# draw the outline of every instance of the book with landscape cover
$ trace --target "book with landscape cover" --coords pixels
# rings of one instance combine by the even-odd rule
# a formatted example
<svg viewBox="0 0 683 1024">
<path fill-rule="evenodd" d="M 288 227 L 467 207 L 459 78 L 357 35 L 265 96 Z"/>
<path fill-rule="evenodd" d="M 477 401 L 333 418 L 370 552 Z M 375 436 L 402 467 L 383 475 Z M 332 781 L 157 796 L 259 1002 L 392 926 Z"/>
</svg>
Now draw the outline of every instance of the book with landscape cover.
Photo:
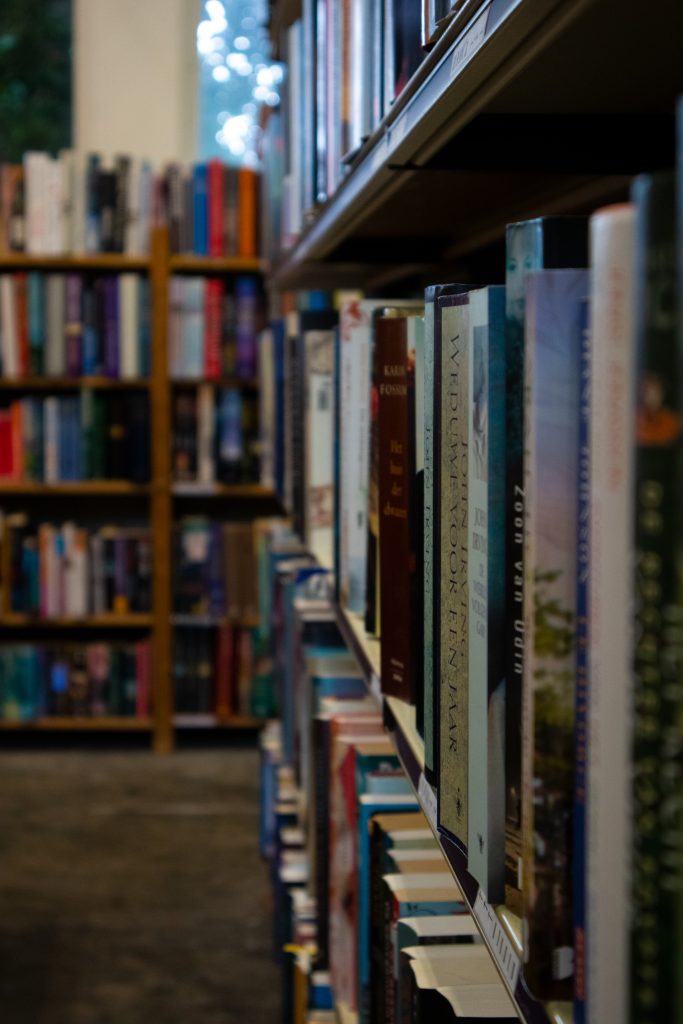
<svg viewBox="0 0 683 1024">
<path fill-rule="evenodd" d="M 524 598 L 525 625 L 522 835 L 524 839 L 523 910 L 525 929 L 525 980 L 536 997 L 550 1001 L 573 998 L 573 853 L 572 820 L 574 807 L 577 555 L 577 490 L 579 455 L 579 389 L 584 309 L 589 283 L 586 270 L 543 270 L 528 274 L 526 292 L 525 373 L 525 524 L 524 559 L 526 582 Z"/>
<path fill-rule="evenodd" d="M 439 451 L 439 519 L 440 523 L 439 576 L 434 588 L 439 594 L 438 645 L 435 638 L 435 659 L 438 651 L 440 684 L 439 697 L 439 743 L 438 824 L 466 851 L 468 840 L 468 631 L 469 609 L 468 568 L 468 421 L 469 298 L 466 294 L 440 297 L 442 320 L 442 341 L 437 389 L 440 396 Z"/>
<path fill-rule="evenodd" d="M 506 233 L 506 507 L 510 511 L 506 523 L 506 558 L 508 565 L 506 576 L 506 731 L 505 739 L 506 819 L 506 905 L 517 914 L 521 913 L 521 878 L 522 838 L 521 834 L 522 762 L 521 730 L 524 641 L 523 595 L 524 591 L 523 541 L 524 527 L 524 482 L 523 475 L 524 441 L 523 416 L 525 286 L 526 275 L 533 270 L 587 266 L 588 231 L 586 217 L 549 217 L 509 224 Z"/>
</svg>

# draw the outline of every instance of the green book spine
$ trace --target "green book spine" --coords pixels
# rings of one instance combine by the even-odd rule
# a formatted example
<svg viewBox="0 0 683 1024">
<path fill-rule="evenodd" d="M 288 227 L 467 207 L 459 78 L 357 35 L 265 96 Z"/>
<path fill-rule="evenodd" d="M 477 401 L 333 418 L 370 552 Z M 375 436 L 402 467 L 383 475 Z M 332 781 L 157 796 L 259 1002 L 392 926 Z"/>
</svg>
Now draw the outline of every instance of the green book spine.
<svg viewBox="0 0 683 1024">
<path fill-rule="evenodd" d="M 681 492 L 683 385 L 676 319 L 675 185 L 673 175 L 640 176 L 633 184 L 632 197 L 636 204 L 636 350 L 637 374 L 635 489 L 635 609 L 633 803 L 631 1021 L 643 1024 L 683 1020 L 681 1004 L 675 1005 L 681 970 L 681 812 L 683 729 L 681 683 L 683 660 L 683 502 Z"/>
<path fill-rule="evenodd" d="M 443 300 L 442 315 L 439 527 L 440 533 L 439 585 L 440 595 L 439 649 L 440 686 L 439 692 L 440 716 L 438 816 L 440 825 L 466 850 L 468 835 L 468 466 L 468 359 L 469 313 L 467 296 L 453 296 Z"/>
</svg>

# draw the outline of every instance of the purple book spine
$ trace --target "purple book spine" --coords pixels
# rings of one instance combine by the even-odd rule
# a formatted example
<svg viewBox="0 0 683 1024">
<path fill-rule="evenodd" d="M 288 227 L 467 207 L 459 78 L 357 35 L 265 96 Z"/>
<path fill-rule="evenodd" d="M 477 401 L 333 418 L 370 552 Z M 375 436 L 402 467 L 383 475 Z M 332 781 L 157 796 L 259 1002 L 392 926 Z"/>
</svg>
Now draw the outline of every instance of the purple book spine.
<svg viewBox="0 0 683 1024">
<path fill-rule="evenodd" d="M 257 328 L 258 294 L 256 282 L 253 278 L 238 278 L 235 287 L 236 317 L 236 349 L 237 375 L 242 378 L 253 378 L 257 372 Z"/>
<path fill-rule="evenodd" d="M 79 376 L 82 371 L 82 278 L 80 274 L 74 273 L 66 275 L 65 315 L 66 329 L 66 368 L 68 376 Z"/>
<path fill-rule="evenodd" d="M 106 278 L 104 282 L 104 318 L 105 324 L 104 353 L 105 374 L 110 378 L 119 378 L 119 304 L 118 277 L 111 276 Z"/>
</svg>

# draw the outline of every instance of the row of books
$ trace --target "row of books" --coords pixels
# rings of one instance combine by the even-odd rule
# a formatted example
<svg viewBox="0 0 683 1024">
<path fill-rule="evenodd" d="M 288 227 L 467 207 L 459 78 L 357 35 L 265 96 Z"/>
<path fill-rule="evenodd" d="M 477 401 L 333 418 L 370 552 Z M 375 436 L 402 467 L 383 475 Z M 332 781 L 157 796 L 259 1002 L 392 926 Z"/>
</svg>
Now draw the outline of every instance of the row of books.
<svg viewBox="0 0 683 1024">
<path fill-rule="evenodd" d="M 149 417 L 149 396 L 142 394 L 104 394 L 84 389 L 78 396 L 27 397 L 0 405 L 0 481 L 41 481 L 47 483 L 107 479 L 128 479 L 137 483 L 148 482 L 150 471 Z"/>
<path fill-rule="evenodd" d="M 212 384 L 205 383 L 191 389 L 176 392 L 173 399 L 172 471 L 175 481 L 183 482 L 211 483 L 217 481 L 230 484 L 257 481 L 259 476 L 258 427 L 258 401 L 255 395 L 246 394 L 235 388 L 218 389 Z"/>
<path fill-rule="evenodd" d="M 257 336 L 262 324 L 262 300 L 257 279 L 247 276 L 238 276 L 229 290 L 223 278 L 173 275 L 170 284 L 169 361 L 172 378 L 218 378 L 232 374 L 248 380 L 255 378 L 258 361 Z"/>
<path fill-rule="evenodd" d="M 275 112 L 266 130 L 267 143 L 263 148 L 268 182 L 277 181 L 279 207 L 274 216 L 280 223 L 281 247 L 287 250 L 301 233 L 308 213 L 335 193 L 353 156 L 375 131 L 420 64 L 429 48 L 458 4 L 440 0 L 368 0 L 364 3 L 335 3 L 324 0 L 306 0 L 301 17 L 289 27 L 284 47 L 288 71 L 282 94 L 282 114 Z"/>
<path fill-rule="evenodd" d="M 104 716 L 149 716 L 151 708 L 151 650 L 148 639 L 136 643 L 50 644 L 13 644 L 0 646 L 0 720 L 26 722 L 47 716 L 99 717 Z"/>
<path fill-rule="evenodd" d="M 21 165 L 0 164 L 0 251 L 23 251 L 39 255 L 114 253 L 145 256 L 150 250 L 150 235 L 153 227 L 168 225 L 172 252 L 216 256 L 257 257 L 257 208 L 258 176 L 252 169 L 227 167 L 217 159 L 188 166 L 175 163 L 156 169 L 149 161 L 119 154 L 110 163 L 97 154 L 63 149 L 55 159 L 45 152 L 27 152 Z"/>
<path fill-rule="evenodd" d="M 304 990 L 303 1005 L 320 1006 L 320 985 L 330 989 L 329 1003 L 358 1015 L 359 1021 L 420 1022 L 466 1019 L 517 1020 L 515 1010 L 472 918 L 383 729 L 381 712 L 367 693 L 353 657 L 342 645 L 331 604 L 324 598 L 309 557 L 277 541 L 271 545 L 273 602 L 282 611 L 273 617 L 272 644 L 287 652 L 275 676 L 281 692 L 282 721 L 269 727 L 261 742 L 261 850 L 270 859 L 275 893 L 275 948 L 283 970 L 285 999 Z M 281 952 L 303 946 L 313 950 L 307 962 Z M 301 996 L 284 1007 L 284 1020 L 298 1021 L 296 1005 Z"/>
<path fill-rule="evenodd" d="M 48 522 L 30 523 L 23 513 L 6 517 L 7 541 L 10 553 L 9 611 L 44 618 L 81 618 L 89 615 L 141 613 L 150 611 L 152 602 L 151 589 L 152 560 L 150 530 L 146 527 L 103 526 L 80 526 L 70 521 L 58 526 Z"/>
<path fill-rule="evenodd" d="M 222 522 L 197 516 L 187 516 L 174 526 L 173 541 L 173 608 L 177 613 L 228 619 L 233 621 L 257 618 L 259 612 L 255 530 L 252 522 Z"/>
<path fill-rule="evenodd" d="M 236 715 L 265 718 L 273 713 L 272 681 L 269 660 L 263 657 L 253 631 L 224 625 L 215 630 L 183 626 L 176 629 L 174 637 L 173 667 L 174 707 L 177 714 L 215 715 L 221 721 Z"/>
<path fill-rule="evenodd" d="M 99 275 L 76 273 L 45 273 L 36 271 L 0 275 L 0 374 L 9 380 L 28 376 L 77 377 L 84 375 L 102 375 L 116 379 L 133 379 L 149 376 L 151 359 L 149 279 L 137 274 Z"/>
<path fill-rule="evenodd" d="M 577 1020 L 622 1020 L 656 1006 L 658 1020 L 674 1014 L 676 973 L 683 943 L 670 894 L 683 884 L 667 807 L 677 797 L 680 706 L 669 626 L 681 617 L 680 372 L 675 177 L 663 175 L 636 179 L 630 203 L 601 210 L 590 218 L 549 218 L 511 224 L 506 231 L 506 286 L 434 285 L 418 300 L 351 300 L 342 307 L 337 357 L 328 361 L 327 384 L 338 398 L 326 407 L 327 427 L 320 426 L 296 389 L 299 354 L 314 350 L 320 325 L 306 312 L 280 330 L 285 356 L 284 384 L 275 369 L 272 390 L 282 396 L 285 443 L 297 445 L 308 472 L 283 483 L 288 506 L 308 547 L 320 549 L 318 488 L 325 485 L 340 512 L 323 546 L 333 550 L 342 608 L 380 642 L 382 691 L 413 703 L 425 745 L 425 774 L 436 790 L 439 828 L 459 847 L 484 896 L 522 916 L 525 984 L 537 999 L 574 1001 Z"/>
</svg>

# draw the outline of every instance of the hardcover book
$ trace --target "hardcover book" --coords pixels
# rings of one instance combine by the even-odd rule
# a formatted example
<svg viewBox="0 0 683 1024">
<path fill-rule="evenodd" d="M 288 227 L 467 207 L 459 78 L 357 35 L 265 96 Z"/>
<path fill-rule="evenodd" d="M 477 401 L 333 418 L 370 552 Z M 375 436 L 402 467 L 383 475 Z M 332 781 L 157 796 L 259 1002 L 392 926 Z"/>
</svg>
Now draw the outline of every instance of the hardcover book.
<svg viewBox="0 0 683 1024">
<path fill-rule="evenodd" d="M 577 551 L 577 513 L 576 490 L 578 475 L 579 395 L 583 305 L 589 284 L 586 271 L 547 270 L 530 273 L 526 286 L 525 385 L 525 521 L 524 560 L 526 579 L 524 599 L 526 646 L 524 664 L 523 828 L 524 846 L 523 907 L 525 926 L 525 979 L 538 999 L 571 999 L 573 990 L 572 819 L 574 793 L 574 730 Z"/>
<path fill-rule="evenodd" d="M 525 284 L 528 273 L 533 270 L 587 266 L 587 219 L 580 217 L 557 217 L 536 219 L 507 225 L 506 234 L 506 507 L 514 511 L 506 520 L 506 558 L 508 565 L 506 577 L 506 820 L 506 905 L 517 914 L 521 913 L 521 876 L 522 854 L 521 818 L 522 780 L 521 776 L 522 754 L 521 740 L 524 631 L 523 597 L 524 589 L 524 442 L 523 415 Z"/>
<path fill-rule="evenodd" d="M 468 871 L 476 878 L 489 902 L 504 901 L 505 739 L 505 652 L 500 640 L 505 628 L 505 498 L 503 469 L 505 462 L 505 290 L 499 286 L 469 292 L 470 354 L 468 369 L 468 569 L 469 592 L 468 667 Z"/>
<path fill-rule="evenodd" d="M 439 591 L 438 650 L 440 683 L 439 700 L 439 765 L 438 824 L 466 851 L 468 841 L 468 643 L 469 601 L 468 572 L 468 429 L 469 302 L 467 294 L 440 297 L 442 321 L 442 341 L 438 390 L 440 394 L 440 484 L 439 507 L 440 537 L 439 578 L 435 583 Z"/>
</svg>

